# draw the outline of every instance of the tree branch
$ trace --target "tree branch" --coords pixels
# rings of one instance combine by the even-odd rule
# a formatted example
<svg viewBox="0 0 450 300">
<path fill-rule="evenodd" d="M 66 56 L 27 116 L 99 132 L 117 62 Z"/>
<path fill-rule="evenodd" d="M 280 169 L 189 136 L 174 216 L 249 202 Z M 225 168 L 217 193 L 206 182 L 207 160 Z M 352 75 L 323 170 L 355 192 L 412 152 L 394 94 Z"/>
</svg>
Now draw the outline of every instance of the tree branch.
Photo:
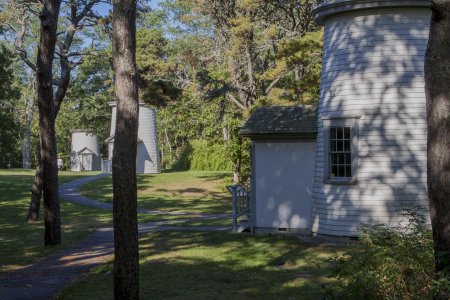
<svg viewBox="0 0 450 300">
<path fill-rule="evenodd" d="M 226 96 L 230 101 L 234 103 L 237 107 L 244 111 L 245 109 L 246 111 L 247 107 L 235 98 L 232 94 L 228 93 L 227 92 Z"/>
</svg>

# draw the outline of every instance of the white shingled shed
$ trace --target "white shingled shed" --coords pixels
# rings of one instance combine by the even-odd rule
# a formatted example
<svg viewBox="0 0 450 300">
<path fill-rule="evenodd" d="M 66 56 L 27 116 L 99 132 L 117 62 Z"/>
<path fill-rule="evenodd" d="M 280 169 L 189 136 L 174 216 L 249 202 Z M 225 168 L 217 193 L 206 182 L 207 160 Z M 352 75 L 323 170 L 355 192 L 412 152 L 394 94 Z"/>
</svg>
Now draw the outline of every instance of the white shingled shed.
<svg viewBox="0 0 450 300">
<path fill-rule="evenodd" d="M 422 206 L 424 215 L 428 217 L 427 182 L 427 140 L 424 80 L 424 60 L 428 39 L 431 14 L 430 1 L 420 0 L 375 0 L 371 1 L 341 0 L 323 1 L 314 11 L 315 20 L 324 26 L 324 42 L 320 100 L 317 111 L 317 133 L 314 168 L 310 175 L 313 180 L 310 232 L 316 235 L 347 236 L 356 236 L 361 223 L 397 225 L 402 219 L 401 212 L 404 208 Z M 266 198 L 258 196 L 258 185 L 256 185 L 255 199 L 250 200 L 259 203 Z M 259 178 L 260 169 L 256 167 L 251 174 L 254 178 Z M 281 157 L 277 151 L 271 151 L 273 158 Z M 257 220 L 260 216 L 257 209 L 252 212 Z M 299 176 L 304 177 L 304 171 L 299 169 Z M 272 172 L 277 171 L 274 165 Z"/>
<path fill-rule="evenodd" d="M 98 136 L 85 130 L 76 130 L 72 132 L 71 155 L 71 171 L 101 171 L 101 159 L 99 141 Z"/>
<path fill-rule="evenodd" d="M 160 157 L 158 143 L 158 139 L 156 117 L 156 112 L 144 103 L 139 103 L 139 118 L 138 139 L 136 163 L 136 170 L 138 174 L 143 174 L 160 173 L 161 171 Z M 113 155 L 114 136 L 116 124 L 116 117 L 117 107 L 116 102 L 110 102 L 109 104 L 112 108 L 111 130 L 110 132 L 111 136 L 105 141 L 108 145 L 108 158 L 111 162 Z M 104 165 L 104 171 L 111 171 L 110 165 Z"/>
</svg>

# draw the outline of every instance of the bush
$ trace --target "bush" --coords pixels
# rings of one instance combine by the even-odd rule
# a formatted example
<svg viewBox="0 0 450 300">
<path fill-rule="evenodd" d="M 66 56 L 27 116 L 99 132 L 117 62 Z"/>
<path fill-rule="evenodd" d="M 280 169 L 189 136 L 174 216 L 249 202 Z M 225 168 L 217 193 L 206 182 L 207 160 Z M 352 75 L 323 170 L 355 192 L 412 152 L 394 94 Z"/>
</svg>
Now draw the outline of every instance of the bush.
<svg viewBox="0 0 450 300">
<path fill-rule="evenodd" d="M 385 225 L 367 226 L 362 226 L 359 240 L 353 248 L 345 254 L 332 260 L 334 268 L 331 277 L 337 278 L 339 288 L 333 292 L 335 298 L 350 299 L 423 299 L 432 298 L 433 262 L 433 243 L 431 231 L 425 224 L 425 219 L 418 213 L 419 208 L 406 211 L 403 215 L 409 218 L 408 224 L 400 224 L 395 228 L 391 228 Z"/>
<path fill-rule="evenodd" d="M 187 144 L 177 149 L 176 154 L 176 159 L 175 163 L 171 166 L 171 170 L 176 171 L 186 171 L 190 169 L 190 160 L 192 155 L 193 149 L 191 145 Z"/>
<path fill-rule="evenodd" d="M 225 144 L 209 144 L 208 142 L 200 140 L 196 140 L 191 143 L 192 147 L 192 152 L 190 156 L 190 170 L 215 171 L 225 171 L 230 172 L 233 168 L 233 164 L 231 158 L 227 154 L 227 148 Z"/>
</svg>

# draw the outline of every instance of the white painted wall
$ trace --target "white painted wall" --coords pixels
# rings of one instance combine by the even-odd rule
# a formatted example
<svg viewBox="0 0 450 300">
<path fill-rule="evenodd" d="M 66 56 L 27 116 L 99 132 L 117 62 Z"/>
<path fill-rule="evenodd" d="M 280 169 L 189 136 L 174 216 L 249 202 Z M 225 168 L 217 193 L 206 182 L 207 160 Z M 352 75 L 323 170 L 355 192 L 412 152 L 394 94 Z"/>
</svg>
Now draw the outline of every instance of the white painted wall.
<svg viewBox="0 0 450 300">
<path fill-rule="evenodd" d="M 143 141 L 137 144 L 136 170 L 138 174 L 145 173 L 143 174 L 157 173 L 161 172 L 157 128 L 155 111 L 143 103 L 140 103 L 139 112 L 139 119 L 138 138 Z M 112 136 L 115 132 L 116 122 L 116 113 L 117 111 L 115 102 L 111 102 L 112 111 L 111 128 L 110 133 Z M 111 143 L 108 148 L 109 156 L 110 160 L 112 158 L 113 146 Z"/>
<path fill-rule="evenodd" d="M 256 213 L 254 223 L 258 228 L 278 228 L 301 229 L 311 230 L 311 209 L 313 185 L 313 179 L 311 175 L 314 171 L 315 149 L 315 142 L 255 142 L 254 147 L 254 168 L 253 173 L 255 177 L 254 182 L 256 185 L 255 189 Z"/>
<path fill-rule="evenodd" d="M 71 161 L 70 163 L 71 167 L 71 171 L 82 171 L 82 169 L 92 171 L 101 171 L 101 160 L 99 140 L 97 135 L 90 133 L 77 131 L 72 133 L 71 154 Z M 90 162 L 85 159 L 83 160 L 84 164 L 83 169 L 81 164 L 82 162 L 81 156 L 77 154 L 81 150 L 86 147 L 90 150 L 94 152 Z"/>
<path fill-rule="evenodd" d="M 314 183 L 313 208 L 313 233 L 342 236 L 357 235 L 360 223 L 387 223 L 395 226 L 400 219 L 399 211 L 407 205 L 427 205 L 426 172 L 426 118 L 423 68 L 431 13 L 429 9 L 390 8 L 366 10 L 342 13 L 325 20 L 323 64 L 321 83 L 321 94 L 318 114 L 319 126 Z M 324 139 L 322 117 L 337 115 L 361 115 L 359 123 L 358 185 L 342 185 L 324 184 Z"/>
</svg>

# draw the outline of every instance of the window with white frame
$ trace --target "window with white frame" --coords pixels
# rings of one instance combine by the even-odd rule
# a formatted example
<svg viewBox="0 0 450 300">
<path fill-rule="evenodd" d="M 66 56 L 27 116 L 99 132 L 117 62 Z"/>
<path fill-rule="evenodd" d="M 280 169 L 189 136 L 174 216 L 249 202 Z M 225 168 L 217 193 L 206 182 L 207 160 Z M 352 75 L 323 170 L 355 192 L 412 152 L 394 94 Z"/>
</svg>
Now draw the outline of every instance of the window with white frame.
<svg viewBox="0 0 450 300">
<path fill-rule="evenodd" d="M 357 156 L 358 134 L 358 121 L 359 117 L 350 117 L 346 118 L 340 117 L 333 118 L 332 117 L 324 118 L 323 117 L 325 150 L 324 156 L 325 160 L 325 183 L 346 184 L 357 184 Z"/>
</svg>

